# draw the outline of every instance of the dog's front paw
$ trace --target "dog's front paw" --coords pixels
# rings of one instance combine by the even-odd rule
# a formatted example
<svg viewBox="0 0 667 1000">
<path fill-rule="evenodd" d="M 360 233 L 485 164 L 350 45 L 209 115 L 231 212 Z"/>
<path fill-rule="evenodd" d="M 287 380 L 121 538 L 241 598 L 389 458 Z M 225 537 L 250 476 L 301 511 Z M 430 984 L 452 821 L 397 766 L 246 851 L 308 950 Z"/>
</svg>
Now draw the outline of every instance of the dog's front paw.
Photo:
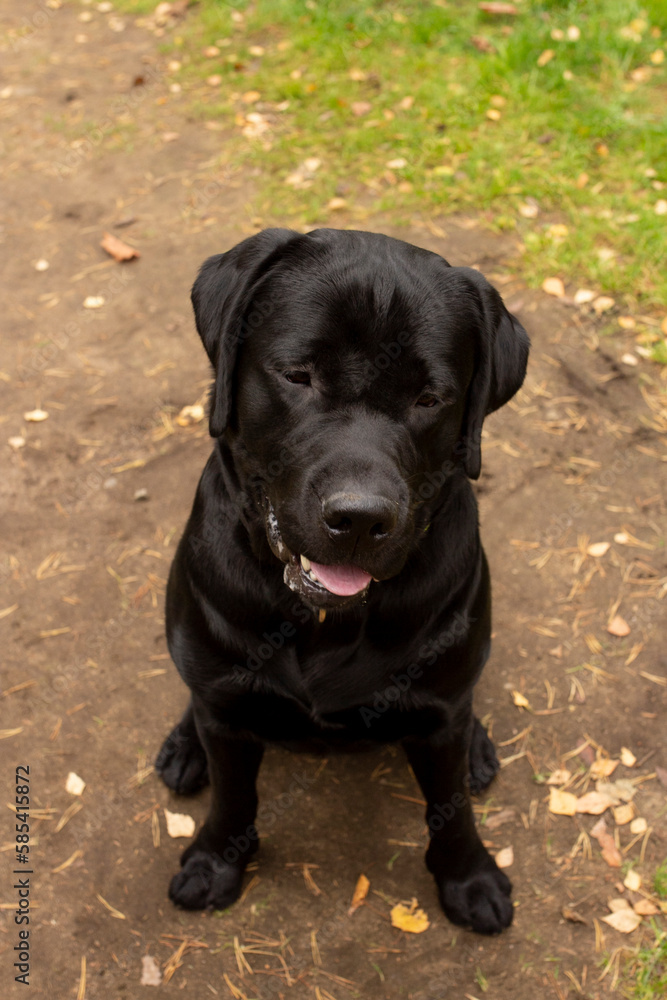
<svg viewBox="0 0 667 1000">
<path fill-rule="evenodd" d="M 181 870 L 172 878 L 169 889 L 169 897 L 176 905 L 189 910 L 213 909 L 220 910 L 225 909 L 237 900 L 241 891 L 244 868 L 237 865 L 229 864 L 217 855 L 208 851 L 196 850 L 189 855 Z"/>
<path fill-rule="evenodd" d="M 191 794 L 208 784 L 209 780 L 207 760 L 205 752 L 197 736 L 194 727 L 185 732 L 180 722 L 165 740 L 155 762 L 155 768 L 167 787 L 180 794 Z"/>
<path fill-rule="evenodd" d="M 511 900 L 511 884 L 508 878 L 497 866 L 488 854 L 483 863 L 465 878 L 435 878 L 438 886 L 441 905 L 450 922 L 467 927 L 478 933 L 490 935 L 499 933 L 511 924 L 513 917 L 513 908 Z"/>
</svg>

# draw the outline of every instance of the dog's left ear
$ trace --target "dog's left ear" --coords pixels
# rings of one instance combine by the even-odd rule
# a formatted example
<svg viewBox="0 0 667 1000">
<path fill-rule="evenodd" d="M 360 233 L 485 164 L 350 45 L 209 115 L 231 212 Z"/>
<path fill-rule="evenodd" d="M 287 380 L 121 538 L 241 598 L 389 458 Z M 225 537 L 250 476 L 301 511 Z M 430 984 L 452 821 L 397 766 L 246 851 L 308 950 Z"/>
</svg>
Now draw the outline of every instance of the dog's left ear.
<svg viewBox="0 0 667 1000">
<path fill-rule="evenodd" d="M 215 372 L 215 382 L 211 390 L 209 425 L 212 438 L 222 435 L 231 418 L 233 399 L 233 380 L 239 348 L 247 332 L 245 328 L 245 315 L 258 281 L 264 275 L 279 251 L 299 234 L 289 230 L 275 228 L 265 230 L 245 240 L 227 252 L 208 258 L 201 267 L 191 293 L 197 329 Z"/>
<path fill-rule="evenodd" d="M 485 417 L 508 402 L 520 388 L 525 377 L 530 343 L 527 333 L 521 324 L 506 308 L 499 293 L 479 272 L 471 268 L 458 268 L 481 307 L 475 371 L 469 388 L 463 427 L 464 468 L 469 479 L 478 479 L 481 469 L 481 432 Z"/>
</svg>

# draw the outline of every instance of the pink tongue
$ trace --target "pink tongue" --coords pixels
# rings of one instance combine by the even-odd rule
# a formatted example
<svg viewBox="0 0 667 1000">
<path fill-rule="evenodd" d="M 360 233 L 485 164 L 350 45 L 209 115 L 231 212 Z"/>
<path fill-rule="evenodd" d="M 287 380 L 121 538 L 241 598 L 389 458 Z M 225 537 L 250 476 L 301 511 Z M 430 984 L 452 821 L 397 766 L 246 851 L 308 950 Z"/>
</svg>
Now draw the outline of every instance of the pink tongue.
<svg viewBox="0 0 667 1000">
<path fill-rule="evenodd" d="M 311 562 L 311 569 L 322 585 L 332 593 L 341 596 L 351 596 L 363 590 L 371 580 L 371 575 L 360 568 L 353 565 L 327 565 Z"/>
</svg>

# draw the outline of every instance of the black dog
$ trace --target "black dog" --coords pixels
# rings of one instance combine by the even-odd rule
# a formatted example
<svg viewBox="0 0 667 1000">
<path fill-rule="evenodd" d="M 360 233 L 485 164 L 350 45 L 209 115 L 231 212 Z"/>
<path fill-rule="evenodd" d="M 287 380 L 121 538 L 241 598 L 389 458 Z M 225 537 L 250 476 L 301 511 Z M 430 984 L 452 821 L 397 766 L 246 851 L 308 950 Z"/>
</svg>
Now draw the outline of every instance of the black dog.
<svg viewBox="0 0 667 1000">
<path fill-rule="evenodd" d="M 497 293 L 475 269 L 451 267 L 438 255 L 379 234 L 321 229 L 304 235 L 272 228 L 205 262 L 191 292 L 197 328 L 216 373 L 210 401 L 210 431 L 216 443 L 200 482 L 192 512 L 171 569 L 167 597 L 167 635 L 172 656 L 192 695 L 191 705 L 160 751 L 156 767 L 168 787 L 185 794 L 212 782 L 211 811 L 170 884 L 170 898 L 185 909 L 227 908 L 239 895 L 244 869 L 258 844 L 256 778 L 266 743 L 277 743 L 298 749 L 400 740 L 425 795 L 430 838 L 426 859 L 448 919 L 483 933 L 497 933 L 512 922 L 511 885 L 481 844 L 468 795 L 485 787 L 499 768 L 493 745 L 472 711 L 472 691 L 490 651 L 490 581 L 478 531 L 477 508 L 469 480 L 479 477 L 482 420 L 516 394 L 524 378 L 530 341 Z"/>
</svg>

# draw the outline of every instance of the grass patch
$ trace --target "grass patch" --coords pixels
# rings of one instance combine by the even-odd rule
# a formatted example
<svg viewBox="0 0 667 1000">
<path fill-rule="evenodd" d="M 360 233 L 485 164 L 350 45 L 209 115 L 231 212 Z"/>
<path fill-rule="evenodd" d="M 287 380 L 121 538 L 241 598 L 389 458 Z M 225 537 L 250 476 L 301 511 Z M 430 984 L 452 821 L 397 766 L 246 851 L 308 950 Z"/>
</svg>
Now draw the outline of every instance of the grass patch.
<svg viewBox="0 0 667 1000">
<path fill-rule="evenodd" d="M 662 1000 L 667 994 L 667 932 L 659 930 L 656 924 L 652 922 L 654 940 L 641 946 L 626 967 L 624 976 L 626 983 L 623 994 L 631 1000 Z"/>
<path fill-rule="evenodd" d="M 367 211 L 383 211 L 401 223 L 415 214 L 479 213 L 491 228 L 516 230 L 523 242 L 523 275 L 534 284 L 555 273 L 574 283 L 624 295 L 628 306 L 664 306 L 667 301 L 667 178 L 667 43 L 667 10 L 662 0 L 519 0 L 517 16 L 490 16 L 467 0 L 422 2 L 258 0 L 255 4 L 202 0 L 165 37 L 183 65 L 176 75 L 198 116 L 229 124 L 234 134 L 229 151 L 239 167 L 259 169 L 256 212 L 268 223 L 300 220 L 309 225 L 339 219 L 332 206 L 344 201 L 354 222 Z M 143 13 L 147 4 L 123 0 L 117 6 Z M 309 172 L 298 169 L 307 158 L 321 163 Z M 208 45 L 219 51 L 205 57 Z"/>
</svg>

